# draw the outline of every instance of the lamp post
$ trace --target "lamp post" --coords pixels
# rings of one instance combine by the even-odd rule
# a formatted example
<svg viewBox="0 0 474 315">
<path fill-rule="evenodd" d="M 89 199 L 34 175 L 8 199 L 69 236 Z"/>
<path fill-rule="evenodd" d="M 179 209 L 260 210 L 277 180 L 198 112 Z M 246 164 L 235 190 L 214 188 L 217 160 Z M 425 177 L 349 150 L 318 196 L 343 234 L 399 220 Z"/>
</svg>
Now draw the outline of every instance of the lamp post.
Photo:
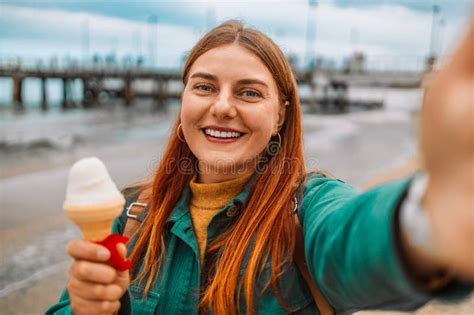
<svg viewBox="0 0 474 315">
<path fill-rule="evenodd" d="M 307 19 L 306 34 L 306 39 L 305 62 L 305 66 L 310 66 L 315 54 L 315 42 L 316 28 L 314 18 L 315 20 L 314 13 L 314 8 L 316 8 L 318 4 L 318 0 L 309 0 L 308 3 L 309 4 L 308 9 Z"/>
<path fill-rule="evenodd" d="M 153 14 L 148 17 L 149 29 L 149 50 L 150 66 L 155 68 L 156 64 L 156 59 L 155 61 L 157 50 L 157 33 L 158 17 Z"/>
<path fill-rule="evenodd" d="M 440 11 L 440 7 L 437 5 L 433 5 L 432 10 L 432 18 L 431 29 L 430 48 L 430 56 L 436 58 L 435 44 L 436 18 Z"/>
<path fill-rule="evenodd" d="M 431 70 L 433 67 L 435 63 L 437 58 L 435 49 L 436 21 L 437 15 L 438 15 L 440 11 L 440 7 L 437 5 L 433 5 L 432 10 L 432 19 L 431 28 L 430 45 L 429 54 L 427 58 L 426 64 L 427 70 Z"/>
</svg>

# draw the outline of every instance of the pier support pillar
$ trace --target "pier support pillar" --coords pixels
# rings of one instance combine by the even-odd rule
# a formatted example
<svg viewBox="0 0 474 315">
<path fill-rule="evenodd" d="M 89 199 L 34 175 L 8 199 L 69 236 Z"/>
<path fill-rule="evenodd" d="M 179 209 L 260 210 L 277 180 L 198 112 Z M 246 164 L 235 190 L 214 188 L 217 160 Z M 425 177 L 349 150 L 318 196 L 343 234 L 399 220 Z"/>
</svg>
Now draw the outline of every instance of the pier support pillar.
<svg viewBox="0 0 474 315">
<path fill-rule="evenodd" d="M 24 108 L 25 108 L 23 103 L 22 94 L 23 78 L 21 77 L 15 76 L 17 77 L 13 77 L 13 106 L 15 110 L 24 110 Z"/>
<path fill-rule="evenodd" d="M 311 83 L 309 84 L 310 90 L 309 103 L 308 105 L 310 112 L 314 113 L 317 112 L 318 105 L 317 98 L 317 87 L 312 78 L 311 78 L 309 82 Z"/>
<path fill-rule="evenodd" d="M 161 109 L 166 108 L 166 101 L 168 97 L 168 90 L 167 81 L 163 80 L 164 79 L 160 79 L 156 81 L 155 82 L 155 90 L 153 94 L 153 97 L 155 101 L 154 105 L 156 110 L 157 109 Z"/>
<path fill-rule="evenodd" d="M 92 107 L 93 103 L 94 93 L 92 90 L 92 87 L 91 80 L 87 79 L 88 78 L 83 78 L 82 81 L 83 86 L 82 105 L 84 108 L 88 108 Z"/>
<path fill-rule="evenodd" d="M 82 104 L 84 108 L 88 108 L 97 107 L 99 104 L 99 98 L 101 86 L 101 79 L 92 77 L 87 77 L 89 78 L 82 78 L 83 84 L 83 95 Z"/>
<path fill-rule="evenodd" d="M 102 90 L 103 85 L 101 76 L 95 80 L 92 88 L 93 94 L 93 105 L 95 106 L 99 106 L 100 104 L 100 97 Z"/>
<path fill-rule="evenodd" d="M 131 85 L 132 81 L 128 76 L 126 79 L 125 77 L 124 84 L 123 94 L 125 101 L 125 105 L 127 106 L 131 106 L 132 104 L 133 98 L 132 83 Z"/>
<path fill-rule="evenodd" d="M 45 77 L 41 78 L 41 94 L 42 98 L 41 105 L 41 109 L 45 111 L 48 110 L 48 104 L 47 85 L 47 79 L 48 78 Z"/>
<path fill-rule="evenodd" d="M 69 109 L 71 106 L 69 99 L 69 86 L 70 80 L 67 78 L 63 78 L 63 99 L 61 105 L 62 109 Z"/>
</svg>

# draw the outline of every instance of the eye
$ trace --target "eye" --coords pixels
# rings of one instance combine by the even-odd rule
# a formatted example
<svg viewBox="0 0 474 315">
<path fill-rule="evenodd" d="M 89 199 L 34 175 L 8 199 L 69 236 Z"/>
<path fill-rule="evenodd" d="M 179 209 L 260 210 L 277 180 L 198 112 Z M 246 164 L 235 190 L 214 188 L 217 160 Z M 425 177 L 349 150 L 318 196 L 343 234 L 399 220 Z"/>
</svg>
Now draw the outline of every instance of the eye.
<svg viewBox="0 0 474 315">
<path fill-rule="evenodd" d="M 212 92 L 213 88 L 211 85 L 203 83 L 199 83 L 194 86 L 194 90 L 195 89 L 198 91 L 208 93 L 208 92 Z"/>
<path fill-rule="evenodd" d="M 241 94 L 243 97 L 250 98 L 257 98 L 261 97 L 261 94 L 258 92 L 254 90 L 250 89 L 244 89 Z"/>
</svg>

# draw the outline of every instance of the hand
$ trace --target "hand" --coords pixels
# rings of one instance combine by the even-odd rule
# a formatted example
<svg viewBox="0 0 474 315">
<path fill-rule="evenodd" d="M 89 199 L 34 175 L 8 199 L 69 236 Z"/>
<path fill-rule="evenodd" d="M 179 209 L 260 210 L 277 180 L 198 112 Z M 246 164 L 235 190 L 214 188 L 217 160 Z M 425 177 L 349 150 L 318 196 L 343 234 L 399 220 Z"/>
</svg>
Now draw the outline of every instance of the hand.
<svg viewBox="0 0 474 315">
<path fill-rule="evenodd" d="M 432 228 L 433 239 L 443 263 L 456 273 L 458 277 L 474 281 L 474 21 L 472 21 L 467 35 L 450 60 L 441 70 L 430 78 L 423 105 L 421 120 L 421 152 L 423 159 L 423 163 L 429 175 L 429 180 L 427 190 L 423 199 L 423 205 L 429 216 Z"/>
<path fill-rule="evenodd" d="M 68 243 L 66 249 L 68 253 L 73 259 L 69 272 L 69 277 L 67 286 L 67 290 L 70 298 L 72 311 L 77 315 L 86 314 L 114 314 L 118 312 L 120 308 L 120 299 L 128 288 L 130 283 L 129 271 L 118 271 L 105 263 L 110 258 L 110 252 L 103 246 L 84 240 L 73 240 Z M 126 248 L 124 244 L 118 244 L 117 249 L 124 259 L 126 255 Z"/>
</svg>

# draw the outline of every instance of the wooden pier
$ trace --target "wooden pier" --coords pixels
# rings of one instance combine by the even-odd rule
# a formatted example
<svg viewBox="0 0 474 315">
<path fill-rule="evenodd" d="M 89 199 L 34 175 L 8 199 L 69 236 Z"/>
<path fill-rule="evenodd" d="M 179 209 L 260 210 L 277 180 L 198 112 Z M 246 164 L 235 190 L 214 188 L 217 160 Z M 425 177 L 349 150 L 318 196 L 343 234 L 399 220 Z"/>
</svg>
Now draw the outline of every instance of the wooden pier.
<svg viewBox="0 0 474 315">
<path fill-rule="evenodd" d="M 160 100 L 180 97 L 180 93 L 170 93 L 168 86 L 169 82 L 181 80 L 180 73 L 176 72 L 159 72 L 136 69 L 69 69 L 61 70 L 47 69 L 43 70 L 31 69 L 25 69 L 18 67 L 0 67 L 0 77 L 7 78 L 11 78 L 13 82 L 13 98 L 12 103 L 15 109 L 24 109 L 23 94 L 23 83 L 26 78 L 37 78 L 41 80 L 41 108 L 46 111 L 48 107 L 47 81 L 50 79 L 58 79 L 62 81 L 62 95 L 61 108 L 65 109 L 77 107 L 72 100 L 72 94 L 71 87 L 73 82 L 81 79 L 83 88 L 82 95 L 82 107 L 87 108 L 93 107 L 100 104 L 99 98 L 102 92 L 114 97 L 123 98 L 125 106 L 132 106 L 134 98 L 150 97 Z M 149 80 L 153 81 L 156 88 L 152 93 L 145 93 L 135 92 L 132 88 L 132 84 L 134 80 Z M 123 83 L 123 87 L 118 90 L 106 88 L 103 83 L 111 79 L 120 79 Z"/>
<path fill-rule="evenodd" d="M 73 67 L 66 69 L 30 69 L 17 66 L 10 66 L 0 65 L 0 77 L 13 79 L 13 94 L 12 105 L 15 110 L 24 110 L 23 92 L 24 80 L 28 78 L 37 78 L 41 80 L 41 109 L 48 110 L 49 106 L 49 99 L 47 91 L 48 79 L 58 79 L 62 81 L 62 93 L 61 108 L 66 109 L 79 107 L 88 108 L 100 106 L 101 97 L 104 93 L 110 97 L 122 99 L 125 106 L 132 106 L 137 98 L 151 98 L 163 104 L 167 99 L 181 97 L 181 90 L 169 86 L 179 86 L 182 74 L 178 71 L 155 71 L 137 68 L 132 69 L 100 68 L 83 68 Z M 364 102 L 362 101 L 352 102 L 344 96 L 349 86 L 419 87 L 423 75 L 419 73 L 368 73 L 346 74 L 333 71 L 305 72 L 301 71 L 296 73 L 299 85 L 307 85 L 312 92 L 310 96 L 302 97 L 302 102 L 324 109 L 332 106 L 341 111 L 346 111 L 349 106 L 356 106 L 370 108 L 376 108 L 382 105 L 371 101 Z M 72 97 L 72 84 L 78 80 L 82 81 L 82 104 L 74 104 Z M 139 80 L 148 80 L 152 82 L 153 87 L 151 91 L 140 91 L 133 88 L 134 82 Z M 341 95 L 336 99 L 326 95 L 314 96 L 317 89 L 333 89 Z M 105 85 L 108 80 L 118 80 L 122 82 L 121 88 L 110 88 Z M 324 76 L 326 81 L 322 83 L 317 81 L 317 76 Z"/>
</svg>

